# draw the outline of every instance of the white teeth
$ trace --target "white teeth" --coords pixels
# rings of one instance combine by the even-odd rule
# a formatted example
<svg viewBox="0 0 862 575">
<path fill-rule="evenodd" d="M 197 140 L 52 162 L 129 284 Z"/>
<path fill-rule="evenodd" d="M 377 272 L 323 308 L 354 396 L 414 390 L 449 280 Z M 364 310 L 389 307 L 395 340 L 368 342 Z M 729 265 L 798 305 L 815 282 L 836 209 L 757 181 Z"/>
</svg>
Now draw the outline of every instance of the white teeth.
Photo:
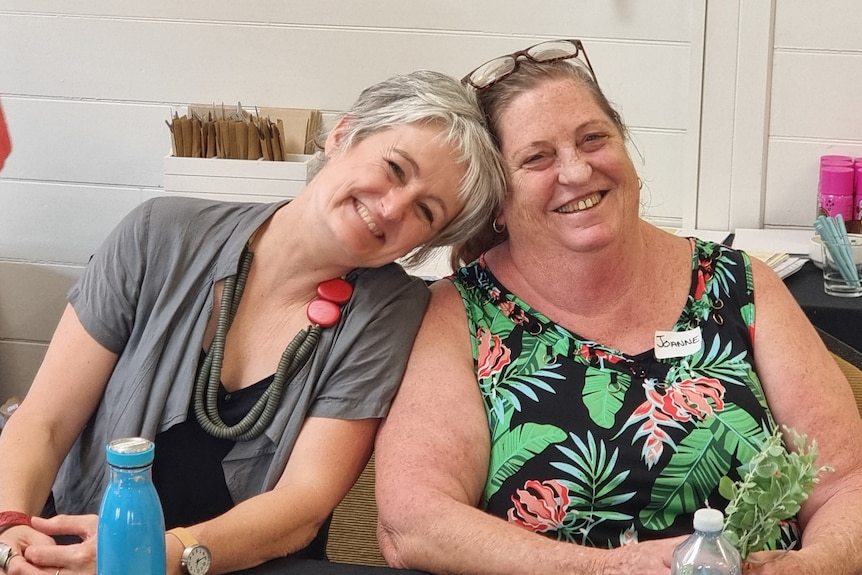
<svg viewBox="0 0 862 575">
<path fill-rule="evenodd" d="M 371 232 L 374 236 L 379 238 L 383 236 L 382 232 L 380 230 L 372 218 L 365 206 L 358 202 L 354 201 L 354 204 L 358 213 L 366 224 Z"/>
<path fill-rule="evenodd" d="M 567 204 L 554 211 L 561 213 L 574 213 L 588 209 L 598 204 L 601 199 L 601 193 L 597 193 L 592 196 Z"/>
</svg>

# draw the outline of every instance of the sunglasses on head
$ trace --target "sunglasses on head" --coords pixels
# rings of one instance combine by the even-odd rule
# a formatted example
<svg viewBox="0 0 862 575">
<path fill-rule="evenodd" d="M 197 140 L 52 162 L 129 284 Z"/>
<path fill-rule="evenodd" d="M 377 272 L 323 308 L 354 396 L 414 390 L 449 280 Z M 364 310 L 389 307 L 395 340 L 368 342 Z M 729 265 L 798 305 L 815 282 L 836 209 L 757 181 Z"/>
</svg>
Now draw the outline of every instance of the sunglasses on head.
<svg viewBox="0 0 862 575">
<path fill-rule="evenodd" d="M 536 63 L 545 63 L 571 59 L 588 70 L 594 82 L 598 84 L 596 76 L 581 41 L 573 39 L 546 41 L 508 55 L 498 57 L 484 63 L 462 78 L 461 82 L 478 90 L 486 89 L 503 80 L 512 74 L 518 69 L 521 56 Z"/>
</svg>

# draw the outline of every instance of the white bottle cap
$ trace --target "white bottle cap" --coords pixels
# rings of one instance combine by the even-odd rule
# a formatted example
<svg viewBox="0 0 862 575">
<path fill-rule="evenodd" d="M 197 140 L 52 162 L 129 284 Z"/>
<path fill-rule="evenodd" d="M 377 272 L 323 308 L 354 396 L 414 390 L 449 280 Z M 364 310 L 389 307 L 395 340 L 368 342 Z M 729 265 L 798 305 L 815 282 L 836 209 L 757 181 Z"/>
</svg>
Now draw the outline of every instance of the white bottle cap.
<svg viewBox="0 0 862 575">
<path fill-rule="evenodd" d="M 697 510 L 694 515 L 693 525 L 695 530 L 705 532 L 721 532 L 723 529 L 724 517 L 721 510 L 709 508 L 703 508 Z"/>
</svg>

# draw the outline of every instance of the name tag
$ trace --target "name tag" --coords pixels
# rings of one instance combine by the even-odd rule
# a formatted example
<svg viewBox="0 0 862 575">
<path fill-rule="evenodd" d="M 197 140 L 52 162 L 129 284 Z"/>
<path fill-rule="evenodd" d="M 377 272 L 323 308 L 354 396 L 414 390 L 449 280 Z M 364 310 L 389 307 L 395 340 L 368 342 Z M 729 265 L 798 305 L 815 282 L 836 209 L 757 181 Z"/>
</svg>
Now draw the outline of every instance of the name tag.
<svg viewBox="0 0 862 575">
<path fill-rule="evenodd" d="M 702 333 L 699 326 L 691 330 L 681 332 L 661 331 L 655 331 L 654 348 L 655 358 L 660 359 L 688 356 L 700 350 L 702 346 Z"/>
</svg>

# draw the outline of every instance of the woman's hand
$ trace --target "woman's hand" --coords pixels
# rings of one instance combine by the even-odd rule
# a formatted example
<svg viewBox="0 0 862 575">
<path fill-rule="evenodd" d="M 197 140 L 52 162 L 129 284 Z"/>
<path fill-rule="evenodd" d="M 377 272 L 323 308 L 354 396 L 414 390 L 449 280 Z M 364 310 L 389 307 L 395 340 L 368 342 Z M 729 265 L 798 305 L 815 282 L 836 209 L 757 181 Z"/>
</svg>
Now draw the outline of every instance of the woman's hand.
<svg viewBox="0 0 862 575">
<path fill-rule="evenodd" d="M 25 552 L 31 545 L 55 545 L 55 541 L 51 537 L 44 534 L 32 527 L 24 525 L 10 527 L 3 531 L 0 539 L 4 544 L 9 545 L 17 555 L 13 557 L 9 560 L 7 572 L 10 575 L 26 574 L 32 572 L 33 567 L 29 565 L 25 557 Z"/>
<path fill-rule="evenodd" d="M 607 552 L 598 572 L 602 575 L 628 575 L 635 573 L 642 575 L 669 575 L 672 562 L 672 555 L 675 548 L 685 540 L 687 536 L 652 540 L 624 546 Z"/>
<path fill-rule="evenodd" d="M 55 574 L 58 569 L 65 575 L 92 575 L 96 573 L 96 539 L 98 515 L 59 515 L 49 519 L 33 517 L 32 527 L 48 537 L 32 543 L 24 549 L 24 556 L 31 565 L 42 568 L 38 573 L 43 573 L 46 568 L 51 569 Z M 52 537 L 72 537 L 80 539 L 79 543 L 57 545 Z M 18 571 L 10 571 L 10 575 L 18 575 Z M 26 575 L 28 571 L 21 571 L 19 575 Z"/>
<path fill-rule="evenodd" d="M 806 560 L 807 556 L 803 551 L 779 551 L 764 551 L 751 554 L 747 560 L 743 562 L 743 572 L 747 575 L 814 575 L 820 572 L 817 565 L 810 560 Z"/>
</svg>

